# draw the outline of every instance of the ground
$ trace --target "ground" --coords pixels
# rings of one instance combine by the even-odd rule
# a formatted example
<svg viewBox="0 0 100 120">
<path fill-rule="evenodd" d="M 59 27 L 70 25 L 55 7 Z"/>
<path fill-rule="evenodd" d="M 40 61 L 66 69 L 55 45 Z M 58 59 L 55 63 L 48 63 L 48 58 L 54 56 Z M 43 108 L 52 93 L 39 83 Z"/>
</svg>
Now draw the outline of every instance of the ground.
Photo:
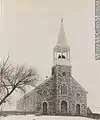
<svg viewBox="0 0 100 120">
<path fill-rule="evenodd" d="M 36 117 L 33 115 L 26 115 L 22 116 L 24 115 L 18 116 L 20 115 L 16 116 L 12 115 L 13 116 L 0 117 L 0 120 L 94 120 L 90 118 L 79 117 L 75 117 L 63 116 L 36 116 Z"/>
</svg>

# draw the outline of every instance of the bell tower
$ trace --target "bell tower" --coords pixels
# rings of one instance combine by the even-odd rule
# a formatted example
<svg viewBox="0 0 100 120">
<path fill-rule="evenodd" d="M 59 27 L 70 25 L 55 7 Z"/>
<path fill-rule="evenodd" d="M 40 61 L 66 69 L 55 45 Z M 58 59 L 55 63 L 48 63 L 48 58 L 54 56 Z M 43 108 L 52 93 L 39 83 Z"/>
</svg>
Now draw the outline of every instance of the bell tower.
<svg viewBox="0 0 100 120">
<path fill-rule="evenodd" d="M 56 45 L 53 50 L 53 63 L 52 74 L 54 74 L 54 70 L 53 70 L 55 66 L 60 66 L 65 67 L 69 69 L 70 69 L 70 73 L 71 73 L 71 69 L 70 58 L 70 47 L 68 46 L 66 37 L 63 25 L 63 19 L 61 19 L 61 24 L 60 31 L 58 36 L 58 40 Z"/>
<path fill-rule="evenodd" d="M 70 66 L 70 48 L 67 44 L 67 42 L 64 30 L 63 23 L 63 19 L 61 19 L 61 26 L 60 31 L 58 36 L 58 40 L 56 45 L 53 50 L 53 64 L 56 65 L 61 65 Z"/>
</svg>

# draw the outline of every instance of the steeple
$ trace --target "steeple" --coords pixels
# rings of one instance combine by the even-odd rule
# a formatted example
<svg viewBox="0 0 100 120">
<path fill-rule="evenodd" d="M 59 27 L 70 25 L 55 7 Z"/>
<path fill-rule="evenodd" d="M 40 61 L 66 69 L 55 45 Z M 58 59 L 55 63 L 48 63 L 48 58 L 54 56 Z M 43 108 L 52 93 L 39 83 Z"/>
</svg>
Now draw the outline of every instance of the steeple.
<svg viewBox="0 0 100 120">
<path fill-rule="evenodd" d="M 64 29 L 63 24 L 63 19 L 61 19 L 61 24 L 60 31 L 58 36 L 58 40 L 56 46 L 55 45 L 54 49 L 53 53 L 54 51 L 53 58 L 54 65 L 68 65 L 69 67 L 70 63 L 70 47 L 68 46 L 66 40 L 67 42 Z"/>
<path fill-rule="evenodd" d="M 60 31 L 58 37 L 57 46 L 66 46 L 67 45 L 65 33 L 63 25 L 63 18 L 61 18 L 61 24 Z"/>
</svg>

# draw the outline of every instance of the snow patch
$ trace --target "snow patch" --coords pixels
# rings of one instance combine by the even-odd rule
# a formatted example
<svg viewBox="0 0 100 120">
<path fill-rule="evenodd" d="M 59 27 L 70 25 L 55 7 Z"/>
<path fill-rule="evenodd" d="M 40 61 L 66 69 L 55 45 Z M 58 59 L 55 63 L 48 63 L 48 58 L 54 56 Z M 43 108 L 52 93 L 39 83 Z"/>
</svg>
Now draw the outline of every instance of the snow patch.
<svg viewBox="0 0 100 120">
<path fill-rule="evenodd" d="M 76 117 L 72 116 L 74 117 L 68 116 L 41 116 L 27 115 L 19 115 L 21 116 L 18 115 L 14 116 L 16 115 L 11 115 L 13 116 L 0 117 L 0 120 L 94 120 L 90 118 L 80 117 Z"/>
</svg>

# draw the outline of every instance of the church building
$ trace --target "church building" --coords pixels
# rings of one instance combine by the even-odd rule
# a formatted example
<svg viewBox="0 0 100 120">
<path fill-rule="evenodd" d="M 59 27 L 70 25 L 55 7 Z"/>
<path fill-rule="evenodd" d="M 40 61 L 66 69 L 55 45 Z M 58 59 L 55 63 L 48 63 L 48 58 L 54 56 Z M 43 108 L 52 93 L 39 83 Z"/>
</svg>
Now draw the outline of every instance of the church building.
<svg viewBox="0 0 100 120">
<path fill-rule="evenodd" d="M 42 84 L 39 85 L 34 89 L 30 92 L 28 93 L 18 101 L 17 102 L 17 110 L 20 111 L 28 111 L 33 112 L 38 115 L 74 115 L 83 116 L 87 116 L 87 92 L 72 76 L 72 66 L 70 62 L 70 48 L 67 43 L 63 25 L 63 19 L 61 19 L 61 26 L 59 34 L 57 43 L 53 50 L 53 63 L 51 76 L 45 80 Z"/>
</svg>

